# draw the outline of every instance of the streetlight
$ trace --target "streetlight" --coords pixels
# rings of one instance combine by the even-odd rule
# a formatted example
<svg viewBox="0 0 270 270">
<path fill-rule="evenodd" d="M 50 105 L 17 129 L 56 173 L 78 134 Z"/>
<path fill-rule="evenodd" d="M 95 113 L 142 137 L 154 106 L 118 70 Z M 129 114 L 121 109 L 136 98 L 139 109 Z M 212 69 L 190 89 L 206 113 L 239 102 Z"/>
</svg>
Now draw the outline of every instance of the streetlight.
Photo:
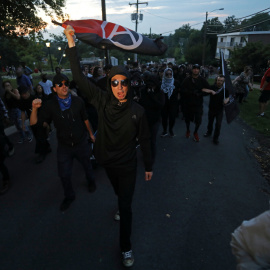
<svg viewBox="0 0 270 270">
<path fill-rule="evenodd" d="M 207 28 L 207 24 L 208 12 L 206 12 L 206 18 L 204 28 L 204 33 L 203 48 L 202 62 L 202 66 L 204 66 L 205 62 L 205 58 L 206 42 L 206 38 Z M 220 9 L 215 9 L 209 12 L 210 13 L 214 11 L 220 10 L 224 10 L 224 8 L 218 8 Z"/>
<path fill-rule="evenodd" d="M 50 42 L 47 42 L 46 45 L 47 49 L 48 47 L 49 54 L 51 65 L 52 72 L 54 72 L 53 67 L 51 56 L 50 49 L 50 44 L 51 46 Z"/>
</svg>

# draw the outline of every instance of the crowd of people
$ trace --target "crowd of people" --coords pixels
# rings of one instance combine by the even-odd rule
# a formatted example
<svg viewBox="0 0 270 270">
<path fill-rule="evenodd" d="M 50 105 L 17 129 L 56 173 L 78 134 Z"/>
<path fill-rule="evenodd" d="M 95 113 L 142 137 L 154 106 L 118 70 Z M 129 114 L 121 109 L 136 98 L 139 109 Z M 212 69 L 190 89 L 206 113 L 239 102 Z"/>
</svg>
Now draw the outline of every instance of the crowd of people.
<svg viewBox="0 0 270 270">
<path fill-rule="evenodd" d="M 198 131 L 202 122 L 204 96 L 209 95 L 208 123 L 204 136 L 209 137 L 213 135 L 213 143 L 218 145 L 222 122 L 224 105 L 229 101 L 229 91 L 224 87 L 225 77 L 219 73 L 216 77 L 213 85 L 209 85 L 207 79 L 212 70 L 208 67 L 202 67 L 198 64 L 182 65 L 178 66 L 171 63 L 158 65 L 139 66 L 137 62 L 130 66 L 117 66 L 107 65 L 103 68 L 94 66 L 91 73 L 88 66 L 81 67 L 78 58 L 74 38 L 74 30 L 71 26 L 66 28 L 65 32 L 68 42 L 67 54 L 69 56 L 73 80 L 62 73 L 60 68 L 56 68 L 56 73 L 52 81 L 47 79 L 47 74 L 41 74 L 40 82 L 34 86 L 31 78 L 31 74 L 27 74 L 25 65 L 18 67 L 16 71 L 17 77 L 17 88 L 13 88 L 12 83 L 7 80 L 2 83 L 4 95 L 0 102 L 1 119 L 0 124 L 0 149 L 1 153 L 0 170 L 3 175 L 3 183 L 0 194 L 6 193 L 9 187 L 10 178 L 8 169 L 5 163 L 5 158 L 14 154 L 14 145 L 5 134 L 4 123 L 7 119 L 13 123 L 17 129 L 19 134 L 18 143 L 31 142 L 35 138 L 36 164 L 41 163 L 52 150 L 48 139 L 54 126 L 58 142 L 57 155 L 58 175 L 63 186 L 64 198 L 60 206 L 60 211 L 66 211 L 70 206 L 76 197 L 71 181 L 73 159 L 76 158 L 82 165 L 87 179 L 89 192 L 94 192 L 96 188 L 95 179 L 91 161 L 92 149 L 95 161 L 104 168 L 118 200 L 118 210 L 114 218 L 120 221 L 120 247 L 124 266 L 129 267 L 134 264 L 134 256 L 130 239 L 132 228 L 132 201 L 136 181 L 137 161 L 136 148 L 140 147 L 142 151 L 145 170 L 145 180 L 150 181 L 153 175 L 153 168 L 157 152 L 157 137 L 161 126 L 160 136 L 174 138 L 176 135 L 174 129 L 176 118 L 180 116 L 186 125 L 186 130 L 182 135 L 188 139 L 192 135 L 195 142 L 200 142 Z M 248 91 L 252 89 L 252 84 L 250 80 L 251 68 L 247 67 L 235 80 L 235 87 L 241 89 L 236 91 L 236 96 L 241 104 L 247 97 Z M 259 103 L 267 104 L 269 97 L 270 78 L 269 69 L 262 81 L 262 95 Z M 191 122 L 195 123 L 194 128 L 191 132 Z M 28 117 L 30 121 L 30 126 L 26 125 Z M 265 115 L 263 110 L 259 116 Z"/>
</svg>

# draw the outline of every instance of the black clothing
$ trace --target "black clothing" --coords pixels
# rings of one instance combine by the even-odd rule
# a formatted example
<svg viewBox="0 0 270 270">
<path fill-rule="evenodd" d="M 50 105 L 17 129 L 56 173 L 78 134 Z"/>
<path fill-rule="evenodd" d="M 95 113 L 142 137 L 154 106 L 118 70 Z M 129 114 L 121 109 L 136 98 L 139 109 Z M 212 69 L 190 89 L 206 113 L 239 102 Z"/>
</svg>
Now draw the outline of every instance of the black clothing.
<svg viewBox="0 0 270 270">
<path fill-rule="evenodd" d="M 120 246 L 123 253 L 131 249 L 131 244 L 130 240 L 132 220 L 132 211 L 131 207 L 136 178 L 137 155 L 136 154 L 136 138 L 138 138 L 143 154 L 145 169 L 148 172 L 152 171 L 152 167 L 150 139 L 150 135 L 146 116 L 143 108 L 133 100 L 133 94 L 131 90 L 130 79 L 130 75 L 126 69 L 118 66 L 111 69 L 108 77 L 107 90 L 106 92 L 102 90 L 85 78 L 81 71 L 75 47 L 67 49 L 70 60 L 73 77 L 80 89 L 83 95 L 85 95 L 89 102 L 94 105 L 97 110 L 99 119 L 97 136 L 94 146 L 94 154 L 99 164 L 103 165 L 114 189 L 115 193 L 118 197 L 118 205 L 121 217 L 120 220 Z M 111 87 L 111 78 L 117 75 L 124 75 L 129 81 L 127 96 L 127 101 L 121 103 L 113 94 Z"/>
<path fill-rule="evenodd" d="M 168 122 L 169 119 L 169 130 L 172 134 L 173 132 L 173 128 L 175 124 L 175 120 L 177 115 L 178 109 L 179 104 L 178 97 L 180 93 L 180 84 L 178 80 L 174 80 L 174 85 L 175 87 L 169 100 L 167 92 L 166 94 L 165 92 L 165 102 L 162 111 L 162 121 L 163 131 L 166 132 L 167 132 Z"/>
<path fill-rule="evenodd" d="M 185 78 L 181 86 L 182 107 L 183 113 L 185 119 L 187 130 L 188 132 L 189 130 L 189 126 L 191 121 L 194 121 L 195 125 L 195 129 L 194 133 L 198 133 L 197 132 L 202 121 L 203 107 L 203 96 L 206 95 L 201 89 L 205 88 L 209 89 L 209 85 L 207 81 L 199 75 L 197 78 L 193 78 L 192 76 L 190 77 Z"/>
<path fill-rule="evenodd" d="M 17 107 L 22 111 L 26 112 L 28 117 L 30 117 L 32 109 L 32 101 L 36 98 L 32 95 L 30 95 L 29 98 L 25 99 L 21 99 L 17 101 Z"/>
<path fill-rule="evenodd" d="M 38 122 L 42 123 L 45 122 L 49 124 L 53 121 L 57 132 L 58 143 L 64 145 L 69 146 L 73 146 L 77 144 L 82 142 L 87 136 L 86 128 L 84 120 L 88 120 L 83 100 L 79 97 L 71 96 L 71 106 L 68 110 L 61 111 L 56 95 L 52 99 L 47 101 L 45 105 L 41 107 L 38 119 Z"/>
<path fill-rule="evenodd" d="M 152 171 L 151 151 L 149 141 L 150 137 L 149 133 L 147 120 L 143 108 L 132 100 L 132 92 L 128 90 L 127 97 L 127 102 L 121 103 L 114 97 L 111 88 L 104 92 L 88 80 L 82 73 L 79 66 L 79 62 L 77 56 L 76 47 L 67 49 L 70 59 L 73 78 L 79 87 L 80 91 L 85 95 L 89 102 L 95 106 L 98 112 L 99 123 L 98 124 L 98 131 L 95 144 L 94 145 L 94 154 L 99 164 L 100 164 L 106 167 L 124 167 L 131 162 L 131 163 L 135 163 L 136 159 L 136 137 L 138 137 L 141 148 L 143 152 L 145 168 L 146 171 Z M 116 66 L 112 68 L 108 77 L 109 83 L 111 78 L 117 74 L 125 75 L 130 81 L 130 76 L 127 70 L 123 67 Z M 107 86 L 110 87 L 110 82 Z"/>
<path fill-rule="evenodd" d="M 184 100 L 184 113 L 193 112 L 203 112 L 203 96 L 207 95 L 206 93 L 202 92 L 202 89 L 205 88 L 209 89 L 210 86 L 206 80 L 200 76 L 196 78 L 193 78 L 192 76 L 190 77 L 185 78 L 181 86 L 181 95 L 183 96 Z"/>
<path fill-rule="evenodd" d="M 210 89 L 214 90 L 217 93 L 214 95 L 210 95 L 209 106 L 208 117 L 208 121 L 207 132 L 209 135 L 212 134 L 214 120 L 216 119 L 215 129 L 213 139 L 214 141 L 218 141 L 218 140 L 220 133 L 223 116 L 224 100 L 224 88 L 219 88 L 215 85 L 210 85 Z M 229 97 L 229 93 L 227 89 L 225 89 L 225 98 Z"/>
<path fill-rule="evenodd" d="M 82 165 L 85 171 L 88 185 L 95 182 L 92 172 L 92 168 L 90 160 L 90 150 L 89 145 L 87 142 L 87 131 L 85 121 L 88 120 L 83 100 L 79 97 L 71 95 L 71 103 L 70 108 L 63 111 L 61 109 L 56 95 L 55 95 L 41 107 L 38 118 L 38 123 L 41 123 L 45 122 L 49 124 L 53 121 L 57 134 L 58 145 L 57 152 L 58 174 L 61 180 L 64 191 L 65 199 L 72 200 L 75 198 L 75 193 L 72 187 L 71 177 L 73 161 L 75 157 Z"/>
</svg>

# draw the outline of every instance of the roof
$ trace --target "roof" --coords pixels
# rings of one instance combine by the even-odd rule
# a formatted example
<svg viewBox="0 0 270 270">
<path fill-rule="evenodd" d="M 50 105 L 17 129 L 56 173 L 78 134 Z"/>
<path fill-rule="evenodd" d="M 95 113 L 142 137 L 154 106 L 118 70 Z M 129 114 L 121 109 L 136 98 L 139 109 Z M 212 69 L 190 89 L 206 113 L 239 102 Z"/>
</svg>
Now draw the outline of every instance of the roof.
<svg viewBox="0 0 270 270">
<path fill-rule="evenodd" d="M 226 33 L 217 35 L 218 37 L 227 36 L 236 36 L 251 35 L 262 35 L 262 34 L 266 35 L 270 35 L 270 31 L 250 31 L 248 32 L 238 32 Z"/>
</svg>

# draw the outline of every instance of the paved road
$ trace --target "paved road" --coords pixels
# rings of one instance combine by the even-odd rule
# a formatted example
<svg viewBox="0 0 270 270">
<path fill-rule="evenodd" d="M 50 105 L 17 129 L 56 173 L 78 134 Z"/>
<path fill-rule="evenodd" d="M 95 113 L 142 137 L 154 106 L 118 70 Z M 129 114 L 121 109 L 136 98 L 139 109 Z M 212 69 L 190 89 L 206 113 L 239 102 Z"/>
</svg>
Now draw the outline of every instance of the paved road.
<svg viewBox="0 0 270 270">
<path fill-rule="evenodd" d="M 219 146 L 214 145 L 209 138 L 204 138 L 198 143 L 184 137 L 185 129 L 184 120 L 177 119 L 175 130 L 176 138 L 158 138 L 158 155 L 152 181 L 146 183 L 143 179 L 144 174 L 141 165 L 141 154 L 138 150 L 139 166 L 134 202 L 133 248 L 135 255 L 134 270 L 235 270 L 235 260 L 231 253 L 230 244 L 231 233 L 243 220 L 252 218 L 269 208 L 268 197 L 260 191 L 265 182 L 261 175 L 258 165 L 248 149 L 251 146 L 256 146 L 253 132 L 249 130 L 238 120 L 229 125 L 223 122 Z M 118 223 L 112 219 L 117 208 L 115 196 L 102 168 L 96 169 L 97 191 L 93 194 L 88 193 L 86 183 L 80 164 L 74 162 L 73 179 L 77 197 L 70 209 L 64 214 L 59 211 L 59 206 L 63 198 L 63 192 L 57 174 L 55 147 L 56 146 L 55 133 L 51 138 L 53 151 L 42 164 L 34 165 L 34 143 L 16 144 L 16 154 L 7 160 L 7 164 L 10 168 L 13 186 L 7 194 L 0 197 L 0 254 L 1 270 L 76 270 L 80 269 L 103 270 L 122 269 L 118 245 Z M 204 119 L 199 133 L 202 137 L 207 125 L 205 108 Z M 11 139 L 16 141 L 16 134 L 12 134 Z"/>
</svg>

